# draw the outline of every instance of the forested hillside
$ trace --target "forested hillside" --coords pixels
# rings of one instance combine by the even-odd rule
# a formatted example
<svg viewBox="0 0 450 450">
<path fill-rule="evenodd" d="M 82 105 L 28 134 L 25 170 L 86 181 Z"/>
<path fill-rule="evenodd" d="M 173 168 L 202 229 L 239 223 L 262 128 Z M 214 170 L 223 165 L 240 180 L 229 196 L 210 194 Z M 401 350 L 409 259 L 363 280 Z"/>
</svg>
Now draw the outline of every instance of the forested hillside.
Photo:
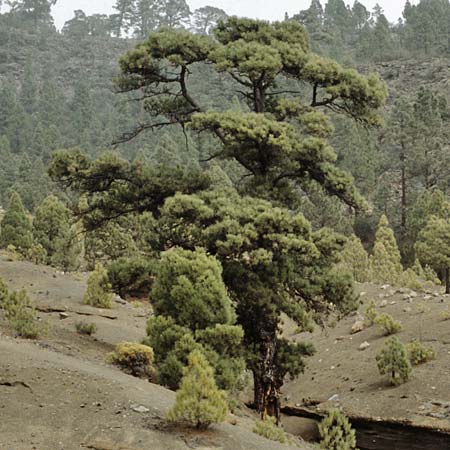
<svg viewBox="0 0 450 450">
<path fill-rule="evenodd" d="M 259 434 L 278 433 L 283 384 L 304 372 L 304 357 L 314 354 L 313 342 L 284 337 L 285 317 L 296 324 L 299 334 L 356 311 L 361 304 L 354 281 L 422 290 L 441 283 L 450 294 L 450 156 L 449 149 L 450 1 L 422 0 L 414 6 L 407 0 L 401 20 L 390 24 L 379 5 L 371 12 L 358 0 L 348 7 L 343 0 L 312 1 L 310 7 L 277 23 L 227 16 L 226 12 L 208 5 L 192 12 L 185 0 L 117 0 L 114 15 L 87 15 L 80 10 L 58 31 L 50 13 L 55 0 L 7 0 L 0 15 L 0 203 L 2 210 L 0 246 L 11 259 L 23 259 L 69 272 L 91 271 L 83 302 L 101 309 L 112 308 L 112 291 L 125 299 L 150 298 L 151 308 L 143 344 L 124 343 L 108 360 L 129 370 L 125 356 L 140 363 L 130 371 L 177 391 L 177 404 L 167 417 L 172 421 L 188 417 L 198 429 L 224 420 L 229 407 L 236 404 L 252 373 L 253 405 L 264 421 Z M 10 292 L 0 279 L 0 308 L 20 336 L 36 338 L 40 333 L 27 292 Z M 395 352 L 405 365 L 400 377 L 392 370 L 393 384 L 407 381 L 411 369 L 402 343 L 392 339 L 384 361 Z M 387 314 L 377 314 L 374 303 L 366 313 L 368 320 L 395 335 L 402 326 Z M 193 392 L 212 401 L 201 409 L 192 399 Z M 193 420 L 189 408 L 198 408 Z M 380 363 L 380 373 L 390 372 Z"/>
<path fill-rule="evenodd" d="M 183 1 L 173 6 L 170 1 L 155 12 L 143 1 L 121 1 L 116 4 L 117 14 L 86 16 L 81 10 L 58 32 L 54 27 L 48 2 L 39 2 L 39 6 L 30 6 L 25 2 L 14 2 L 13 9 L 0 15 L 1 145 L 2 156 L 0 201 L 6 208 L 11 189 L 19 192 L 27 208 L 32 211 L 54 188 L 46 175 L 46 169 L 52 150 L 78 147 L 94 156 L 107 149 L 139 121 L 140 108 L 117 93 L 112 81 L 118 72 L 117 58 L 153 29 L 166 25 L 191 28 L 198 33 L 208 33 L 215 23 L 227 15 L 221 9 L 205 7 L 191 13 Z M 372 241 L 374 228 L 381 213 L 387 213 L 401 243 L 406 261 L 411 261 L 410 247 L 417 231 L 412 224 L 428 192 L 447 189 L 447 109 L 449 20 L 450 8 L 445 0 L 428 1 L 412 6 L 406 1 L 403 20 L 390 25 L 379 7 L 370 12 L 359 1 L 348 7 L 340 0 L 329 1 L 323 6 L 316 0 L 309 8 L 288 19 L 304 24 L 309 32 L 313 50 L 366 72 L 377 70 L 388 83 L 390 95 L 384 118 L 386 126 L 380 130 L 368 130 L 345 118 L 335 117 L 333 143 L 338 153 L 339 165 L 352 173 L 357 186 L 373 207 L 373 215 L 356 217 L 356 232 L 369 246 Z M 126 159 L 199 165 L 209 152 L 208 144 L 189 132 L 185 135 L 179 128 L 155 130 L 116 148 Z M 303 211 L 318 226 L 328 225 L 345 232 L 351 231 L 353 220 L 344 209 L 315 191 L 304 199 Z M 227 81 L 206 68 L 198 68 L 211 89 L 203 89 L 203 82 L 192 88 L 200 90 L 205 104 L 219 105 L 223 108 L 245 109 L 243 97 L 234 89 L 228 89 Z M 330 208 L 316 207 L 318 202 L 329 202 Z M 229 176 L 236 178 L 235 170 L 231 169 Z M 417 132 L 416 138 L 407 129 Z"/>
</svg>

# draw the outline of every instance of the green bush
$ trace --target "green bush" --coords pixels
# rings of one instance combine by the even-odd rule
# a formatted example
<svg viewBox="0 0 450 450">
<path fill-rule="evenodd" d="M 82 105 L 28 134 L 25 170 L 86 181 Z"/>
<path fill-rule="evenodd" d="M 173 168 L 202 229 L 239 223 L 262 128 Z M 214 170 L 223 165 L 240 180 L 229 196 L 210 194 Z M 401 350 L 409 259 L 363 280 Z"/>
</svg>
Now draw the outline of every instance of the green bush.
<svg viewBox="0 0 450 450">
<path fill-rule="evenodd" d="M 384 313 L 377 316 L 374 321 L 376 325 L 380 326 L 383 331 L 385 335 L 390 335 L 398 333 L 402 330 L 402 326 L 400 322 L 396 320 L 389 314 Z"/>
<path fill-rule="evenodd" d="M 136 297 L 140 298 L 148 296 L 151 289 L 156 265 L 155 261 L 141 257 L 132 257 L 128 258 L 121 258 L 111 263 L 107 269 L 110 283 L 113 291 L 117 293 L 123 298 L 132 297 Z"/>
<path fill-rule="evenodd" d="M 393 337 L 386 340 L 384 347 L 376 357 L 376 359 L 379 371 L 382 375 L 386 374 L 389 376 L 390 380 L 393 385 L 398 385 L 408 381 L 412 370 L 406 347 L 401 343 L 397 337 Z"/>
<path fill-rule="evenodd" d="M 379 315 L 376 309 L 376 305 L 374 300 L 372 299 L 369 303 L 367 307 L 366 307 L 364 319 L 365 323 L 367 326 L 371 326 L 375 324 L 377 319 Z"/>
<path fill-rule="evenodd" d="M 11 326 L 18 336 L 30 339 L 36 339 L 41 334 L 42 330 L 37 321 L 37 314 L 25 290 L 10 293 L 3 296 L 2 307 Z"/>
<path fill-rule="evenodd" d="M 185 369 L 180 388 L 177 392 L 175 404 L 166 417 L 170 421 L 185 421 L 191 425 L 199 429 L 206 429 L 210 424 L 224 421 L 228 412 L 228 407 L 225 392 L 218 389 L 215 382 L 212 368 L 208 363 L 206 358 L 200 351 L 196 350 L 189 355 L 188 360 L 188 365 Z"/>
<path fill-rule="evenodd" d="M 84 296 L 84 303 L 95 307 L 104 308 L 112 308 L 112 299 L 111 286 L 109 282 L 107 272 L 102 264 L 98 263 L 95 267 L 95 269 L 89 277 L 86 292 Z"/>
<path fill-rule="evenodd" d="M 277 426 L 275 418 L 269 416 L 264 420 L 260 420 L 256 422 L 254 427 L 252 431 L 257 434 L 266 438 L 273 441 L 277 441 L 281 443 L 288 443 L 289 441 L 283 428 Z"/>
<path fill-rule="evenodd" d="M 44 247 L 40 244 L 35 244 L 35 243 L 28 249 L 26 257 L 27 259 L 35 264 L 46 264 L 47 260 L 47 253 Z"/>
<path fill-rule="evenodd" d="M 334 409 L 329 411 L 325 417 L 319 425 L 319 432 L 321 437 L 320 448 L 326 450 L 351 450 L 356 449 L 356 440 L 355 431 L 351 428 L 351 424 L 343 413 L 336 409 Z"/>
<path fill-rule="evenodd" d="M 81 321 L 82 322 L 77 322 L 75 325 L 76 329 L 79 334 L 86 335 L 90 336 L 96 333 L 97 329 L 97 328 L 96 324 L 83 322 Z"/>
<path fill-rule="evenodd" d="M 115 351 L 107 355 L 107 362 L 117 365 L 125 372 L 137 377 L 152 379 L 153 378 L 154 372 L 153 366 L 154 356 L 153 350 L 151 347 L 141 344 L 125 342 L 117 345 Z"/>
<path fill-rule="evenodd" d="M 424 345 L 416 340 L 415 340 L 406 345 L 407 351 L 410 362 L 414 365 L 418 365 L 436 359 L 436 353 L 432 347 L 428 347 Z"/>
</svg>

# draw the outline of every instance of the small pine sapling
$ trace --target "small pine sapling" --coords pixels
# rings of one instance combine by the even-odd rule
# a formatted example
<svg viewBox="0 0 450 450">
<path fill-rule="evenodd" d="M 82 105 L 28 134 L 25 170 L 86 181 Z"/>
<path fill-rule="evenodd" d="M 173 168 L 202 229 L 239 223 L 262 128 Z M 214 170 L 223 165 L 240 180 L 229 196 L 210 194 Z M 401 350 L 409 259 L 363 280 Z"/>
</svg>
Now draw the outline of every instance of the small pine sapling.
<svg viewBox="0 0 450 450">
<path fill-rule="evenodd" d="M 31 302 L 30 298 L 25 290 L 11 292 L 5 296 L 2 303 L 2 307 L 11 326 L 18 336 L 30 339 L 36 339 L 41 334 L 42 330 L 37 321 L 37 316 L 36 311 Z"/>
<path fill-rule="evenodd" d="M 89 277 L 86 292 L 84 296 L 84 303 L 96 307 L 108 309 L 112 307 L 112 294 L 108 274 L 106 270 L 101 263 L 97 263 L 94 270 Z"/>
<path fill-rule="evenodd" d="M 399 385 L 409 380 L 412 369 L 405 345 L 403 345 L 397 337 L 393 337 L 386 340 L 384 347 L 376 357 L 378 368 L 381 375 L 388 374 L 390 381 L 393 385 Z"/>
<path fill-rule="evenodd" d="M 372 299 L 369 303 L 365 311 L 364 319 L 365 323 L 367 326 L 371 326 L 375 324 L 378 316 L 379 315 L 376 309 L 376 305 L 374 300 Z"/>
<path fill-rule="evenodd" d="M 217 388 L 214 378 L 213 370 L 202 353 L 197 350 L 191 353 L 188 358 L 188 365 L 185 369 L 180 388 L 177 392 L 175 406 L 168 412 L 167 419 L 170 421 L 185 421 L 198 429 L 206 429 L 211 423 L 219 423 L 224 421 L 228 412 L 228 406 L 225 393 Z"/>
<path fill-rule="evenodd" d="M 320 445 L 320 449 L 329 450 L 352 450 L 356 449 L 356 437 L 355 432 L 351 427 L 351 425 L 346 416 L 341 411 L 334 409 L 329 411 L 327 415 L 319 425 L 319 431 L 321 438 Z"/>
</svg>

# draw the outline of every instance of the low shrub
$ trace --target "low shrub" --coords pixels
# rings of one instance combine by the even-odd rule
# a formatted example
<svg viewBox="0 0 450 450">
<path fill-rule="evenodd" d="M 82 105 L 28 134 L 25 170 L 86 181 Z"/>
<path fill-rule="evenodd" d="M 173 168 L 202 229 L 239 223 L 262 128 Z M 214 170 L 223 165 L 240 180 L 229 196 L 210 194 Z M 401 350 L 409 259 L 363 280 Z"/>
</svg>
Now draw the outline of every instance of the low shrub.
<svg viewBox="0 0 450 450">
<path fill-rule="evenodd" d="M 273 441 L 277 441 L 281 443 L 288 443 L 289 441 L 287 436 L 283 428 L 277 426 L 275 417 L 268 417 L 264 420 L 260 420 L 256 422 L 254 427 L 252 431 L 257 434 L 266 438 Z"/>
<path fill-rule="evenodd" d="M 3 296 L 2 307 L 11 326 L 18 336 L 30 339 L 35 339 L 40 335 L 43 330 L 37 321 L 37 316 L 36 311 L 31 302 L 26 291 L 24 290 L 10 293 Z"/>
<path fill-rule="evenodd" d="M 152 379 L 154 375 L 154 370 L 153 366 L 154 356 L 153 350 L 151 347 L 141 344 L 126 342 L 117 345 L 115 351 L 107 355 L 107 362 L 117 365 L 125 372 L 137 377 Z"/>
<path fill-rule="evenodd" d="M 379 315 L 375 318 L 374 323 L 379 326 L 383 331 L 385 335 L 390 335 L 398 333 L 402 330 L 402 326 L 400 322 L 396 320 L 389 314 L 384 313 Z"/>
<path fill-rule="evenodd" d="M 364 319 L 365 323 L 367 326 L 371 326 L 375 324 L 378 316 L 378 313 L 376 309 L 376 305 L 374 300 L 372 299 L 369 303 L 365 311 Z"/>
<path fill-rule="evenodd" d="M 47 252 L 45 248 L 40 244 L 34 244 L 28 249 L 27 254 L 27 259 L 35 264 L 46 264 L 47 260 Z"/>
<path fill-rule="evenodd" d="M 83 322 L 81 321 L 82 322 L 78 322 L 75 324 L 76 330 L 79 334 L 86 335 L 90 336 L 96 333 L 97 329 L 97 328 L 96 324 Z"/>
<path fill-rule="evenodd" d="M 415 340 L 406 345 L 407 352 L 410 361 L 412 365 L 417 365 L 428 362 L 436 358 L 436 353 L 432 347 L 428 347 L 424 345 L 416 340 Z"/>
</svg>

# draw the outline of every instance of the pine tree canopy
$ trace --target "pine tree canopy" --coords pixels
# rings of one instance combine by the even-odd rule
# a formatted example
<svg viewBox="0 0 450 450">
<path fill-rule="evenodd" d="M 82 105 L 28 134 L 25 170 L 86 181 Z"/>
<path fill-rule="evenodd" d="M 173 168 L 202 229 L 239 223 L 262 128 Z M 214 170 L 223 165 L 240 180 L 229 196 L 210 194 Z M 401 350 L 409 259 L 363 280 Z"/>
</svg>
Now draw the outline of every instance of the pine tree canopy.
<svg viewBox="0 0 450 450">
<path fill-rule="evenodd" d="M 165 29 L 151 33 L 148 39 L 120 59 L 121 76 L 116 80 L 120 92 L 135 92 L 143 107 L 154 120 L 143 123 L 132 132 L 124 135 L 123 140 L 131 139 L 146 129 L 154 129 L 173 124 L 188 126 L 195 131 L 212 133 L 218 140 L 218 150 L 209 156 L 237 161 L 245 170 L 248 180 L 246 187 L 258 185 L 268 198 L 281 190 L 293 190 L 293 182 L 301 183 L 308 179 L 314 180 L 352 206 L 361 207 L 365 202 L 354 187 L 350 176 L 336 167 L 336 155 L 328 140 L 333 129 L 324 110 L 341 112 L 369 125 L 378 125 L 382 121 L 378 113 L 386 97 L 386 86 L 375 75 L 363 76 L 352 69 L 346 69 L 329 59 L 316 55 L 310 51 L 308 37 L 304 28 L 294 21 L 275 23 L 233 17 L 219 23 L 215 31 L 215 38 L 193 34 L 184 30 Z M 217 71 L 228 75 L 248 107 L 244 112 L 210 110 L 191 94 L 190 86 L 196 75 L 198 63 L 209 63 Z"/>
</svg>

